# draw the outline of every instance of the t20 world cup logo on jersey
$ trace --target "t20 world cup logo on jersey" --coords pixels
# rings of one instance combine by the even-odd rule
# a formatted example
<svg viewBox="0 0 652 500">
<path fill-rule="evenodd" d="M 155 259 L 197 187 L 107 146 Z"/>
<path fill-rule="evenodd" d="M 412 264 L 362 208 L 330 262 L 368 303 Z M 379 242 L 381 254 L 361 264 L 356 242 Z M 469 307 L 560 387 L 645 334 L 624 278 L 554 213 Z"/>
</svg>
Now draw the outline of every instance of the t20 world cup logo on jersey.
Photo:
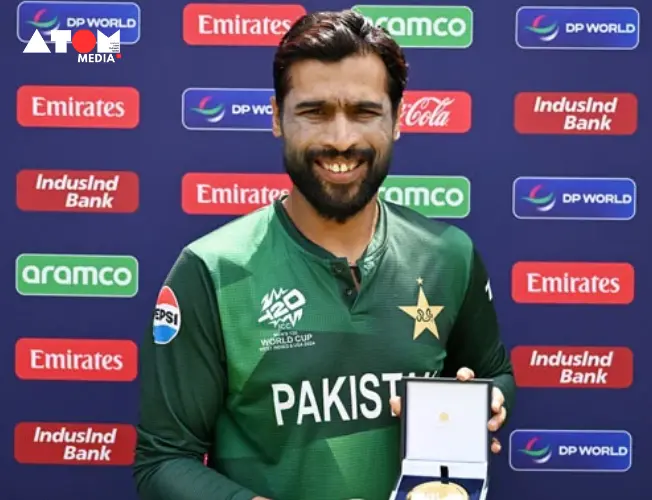
<svg viewBox="0 0 652 500">
<path fill-rule="evenodd" d="M 261 299 L 261 314 L 258 320 L 258 324 L 267 324 L 276 329 L 271 335 L 260 339 L 260 352 L 276 351 L 286 349 L 311 347 L 316 344 L 312 333 L 296 331 L 296 326 L 303 316 L 303 308 L 306 303 L 306 299 L 303 293 L 296 289 L 274 288 Z"/>
<path fill-rule="evenodd" d="M 303 315 L 303 307 L 306 302 L 305 296 L 301 292 L 296 289 L 288 290 L 281 288 L 274 289 L 265 295 L 261 301 L 261 315 L 257 322 L 262 323 L 267 323 L 279 329 L 289 329 L 294 328 Z"/>
<path fill-rule="evenodd" d="M 182 93 L 182 124 L 187 130 L 208 131 L 261 131 L 268 132 L 272 130 L 272 108 L 270 100 L 274 93 L 273 89 L 204 88 L 189 88 Z"/>
<path fill-rule="evenodd" d="M 153 331 L 154 343 L 162 345 L 167 344 L 173 340 L 178 335 L 181 325 L 181 315 L 180 310 L 176 296 L 173 291 L 169 286 L 164 286 L 159 293 L 156 304 L 153 322 Z"/>
</svg>

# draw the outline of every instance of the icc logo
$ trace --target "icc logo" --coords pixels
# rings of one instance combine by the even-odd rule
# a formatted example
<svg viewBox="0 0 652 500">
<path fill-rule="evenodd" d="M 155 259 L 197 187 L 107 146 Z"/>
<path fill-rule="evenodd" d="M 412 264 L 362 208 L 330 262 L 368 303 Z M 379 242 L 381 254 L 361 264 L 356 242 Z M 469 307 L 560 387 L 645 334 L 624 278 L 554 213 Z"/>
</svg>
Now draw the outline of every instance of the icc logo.
<svg viewBox="0 0 652 500">
<path fill-rule="evenodd" d="M 67 49 L 68 43 L 71 43 L 76 52 L 78 52 L 77 63 L 115 63 L 117 59 L 121 59 L 120 46 L 120 30 L 118 30 L 112 35 L 107 37 L 101 31 L 97 30 L 97 37 L 89 30 L 83 29 L 76 31 L 73 36 L 70 30 L 54 30 L 50 31 L 50 42 L 54 43 L 55 53 L 67 53 Z M 36 29 L 22 53 L 51 53 L 50 49 L 39 31 Z M 90 53 L 96 46 L 97 48 L 96 53 Z"/>
</svg>

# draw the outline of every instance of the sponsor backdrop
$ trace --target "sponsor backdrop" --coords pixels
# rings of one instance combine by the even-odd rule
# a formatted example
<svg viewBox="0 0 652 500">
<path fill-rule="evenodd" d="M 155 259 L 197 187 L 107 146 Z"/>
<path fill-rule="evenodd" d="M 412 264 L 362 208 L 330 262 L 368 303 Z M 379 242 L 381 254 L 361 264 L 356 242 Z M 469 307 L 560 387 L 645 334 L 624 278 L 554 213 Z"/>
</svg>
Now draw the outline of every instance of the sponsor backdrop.
<svg viewBox="0 0 652 500">
<path fill-rule="evenodd" d="M 153 309 L 161 283 L 184 244 L 287 193 L 291 184 L 281 171 L 281 144 L 270 135 L 271 60 L 279 38 L 305 10 L 353 7 L 340 0 L 288 4 L 238 3 L 185 4 L 182 0 L 170 0 L 152 5 L 123 2 L 4 2 L 3 60 L 7 75 L 0 80 L 4 161 L 0 174 L 0 228 L 2 232 L 0 299 L 5 317 L 0 353 L 3 370 L 0 448 L 3 500 L 136 499 L 131 473 L 137 416 L 138 344 L 150 335 Z M 639 29 L 652 7 L 641 0 L 526 7 L 512 0 L 439 6 L 417 0 L 411 5 L 389 5 L 381 0 L 354 9 L 389 29 L 406 51 L 412 68 L 392 174 L 383 187 L 382 196 L 432 217 L 444 218 L 470 232 L 486 260 L 505 338 L 513 358 L 520 390 L 517 409 L 502 436 L 505 452 L 494 460 L 491 500 L 647 498 L 650 436 L 643 414 L 651 398 L 640 369 L 652 363 L 648 318 L 650 262 L 649 203 L 652 76 L 650 39 Z"/>
</svg>

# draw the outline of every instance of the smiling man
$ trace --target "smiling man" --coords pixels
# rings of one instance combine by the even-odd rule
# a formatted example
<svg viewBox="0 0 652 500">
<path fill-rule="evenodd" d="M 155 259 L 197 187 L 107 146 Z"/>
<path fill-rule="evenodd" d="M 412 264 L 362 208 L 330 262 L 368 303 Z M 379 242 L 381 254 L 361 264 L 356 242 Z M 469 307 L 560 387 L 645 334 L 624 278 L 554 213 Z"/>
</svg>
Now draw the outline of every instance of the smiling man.
<svg viewBox="0 0 652 500">
<path fill-rule="evenodd" d="M 341 500 L 346 499 L 387 500 L 400 469 L 397 387 L 403 375 L 493 378 L 496 386 L 490 430 L 499 429 L 513 405 L 514 383 L 511 366 L 500 337 L 487 274 L 470 238 L 462 230 L 378 199 L 377 192 L 389 172 L 393 144 L 399 137 L 400 106 L 408 72 L 403 52 L 386 33 L 353 12 L 311 14 L 299 20 L 282 39 L 274 60 L 274 135 L 284 141 L 284 165 L 295 186 L 290 195 L 218 229 L 185 247 L 160 290 L 151 330 L 141 348 L 141 394 L 135 474 L 141 500 Z"/>
</svg>

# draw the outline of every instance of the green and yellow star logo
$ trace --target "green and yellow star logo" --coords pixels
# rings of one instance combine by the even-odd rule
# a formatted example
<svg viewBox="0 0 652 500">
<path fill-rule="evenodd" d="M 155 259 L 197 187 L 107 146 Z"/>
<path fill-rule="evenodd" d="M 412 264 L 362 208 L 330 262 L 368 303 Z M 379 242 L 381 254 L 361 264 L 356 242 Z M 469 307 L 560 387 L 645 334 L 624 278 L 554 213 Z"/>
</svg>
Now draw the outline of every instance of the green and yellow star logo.
<svg viewBox="0 0 652 500">
<path fill-rule="evenodd" d="M 423 282 L 423 278 L 418 278 L 417 283 L 419 286 L 418 297 L 416 306 L 399 306 L 397 307 L 415 320 L 413 334 L 413 339 L 417 339 L 425 330 L 429 330 L 439 340 L 439 334 L 435 319 L 444 308 L 443 306 L 435 306 L 429 304 L 422 287 Z"/>
</svg>

